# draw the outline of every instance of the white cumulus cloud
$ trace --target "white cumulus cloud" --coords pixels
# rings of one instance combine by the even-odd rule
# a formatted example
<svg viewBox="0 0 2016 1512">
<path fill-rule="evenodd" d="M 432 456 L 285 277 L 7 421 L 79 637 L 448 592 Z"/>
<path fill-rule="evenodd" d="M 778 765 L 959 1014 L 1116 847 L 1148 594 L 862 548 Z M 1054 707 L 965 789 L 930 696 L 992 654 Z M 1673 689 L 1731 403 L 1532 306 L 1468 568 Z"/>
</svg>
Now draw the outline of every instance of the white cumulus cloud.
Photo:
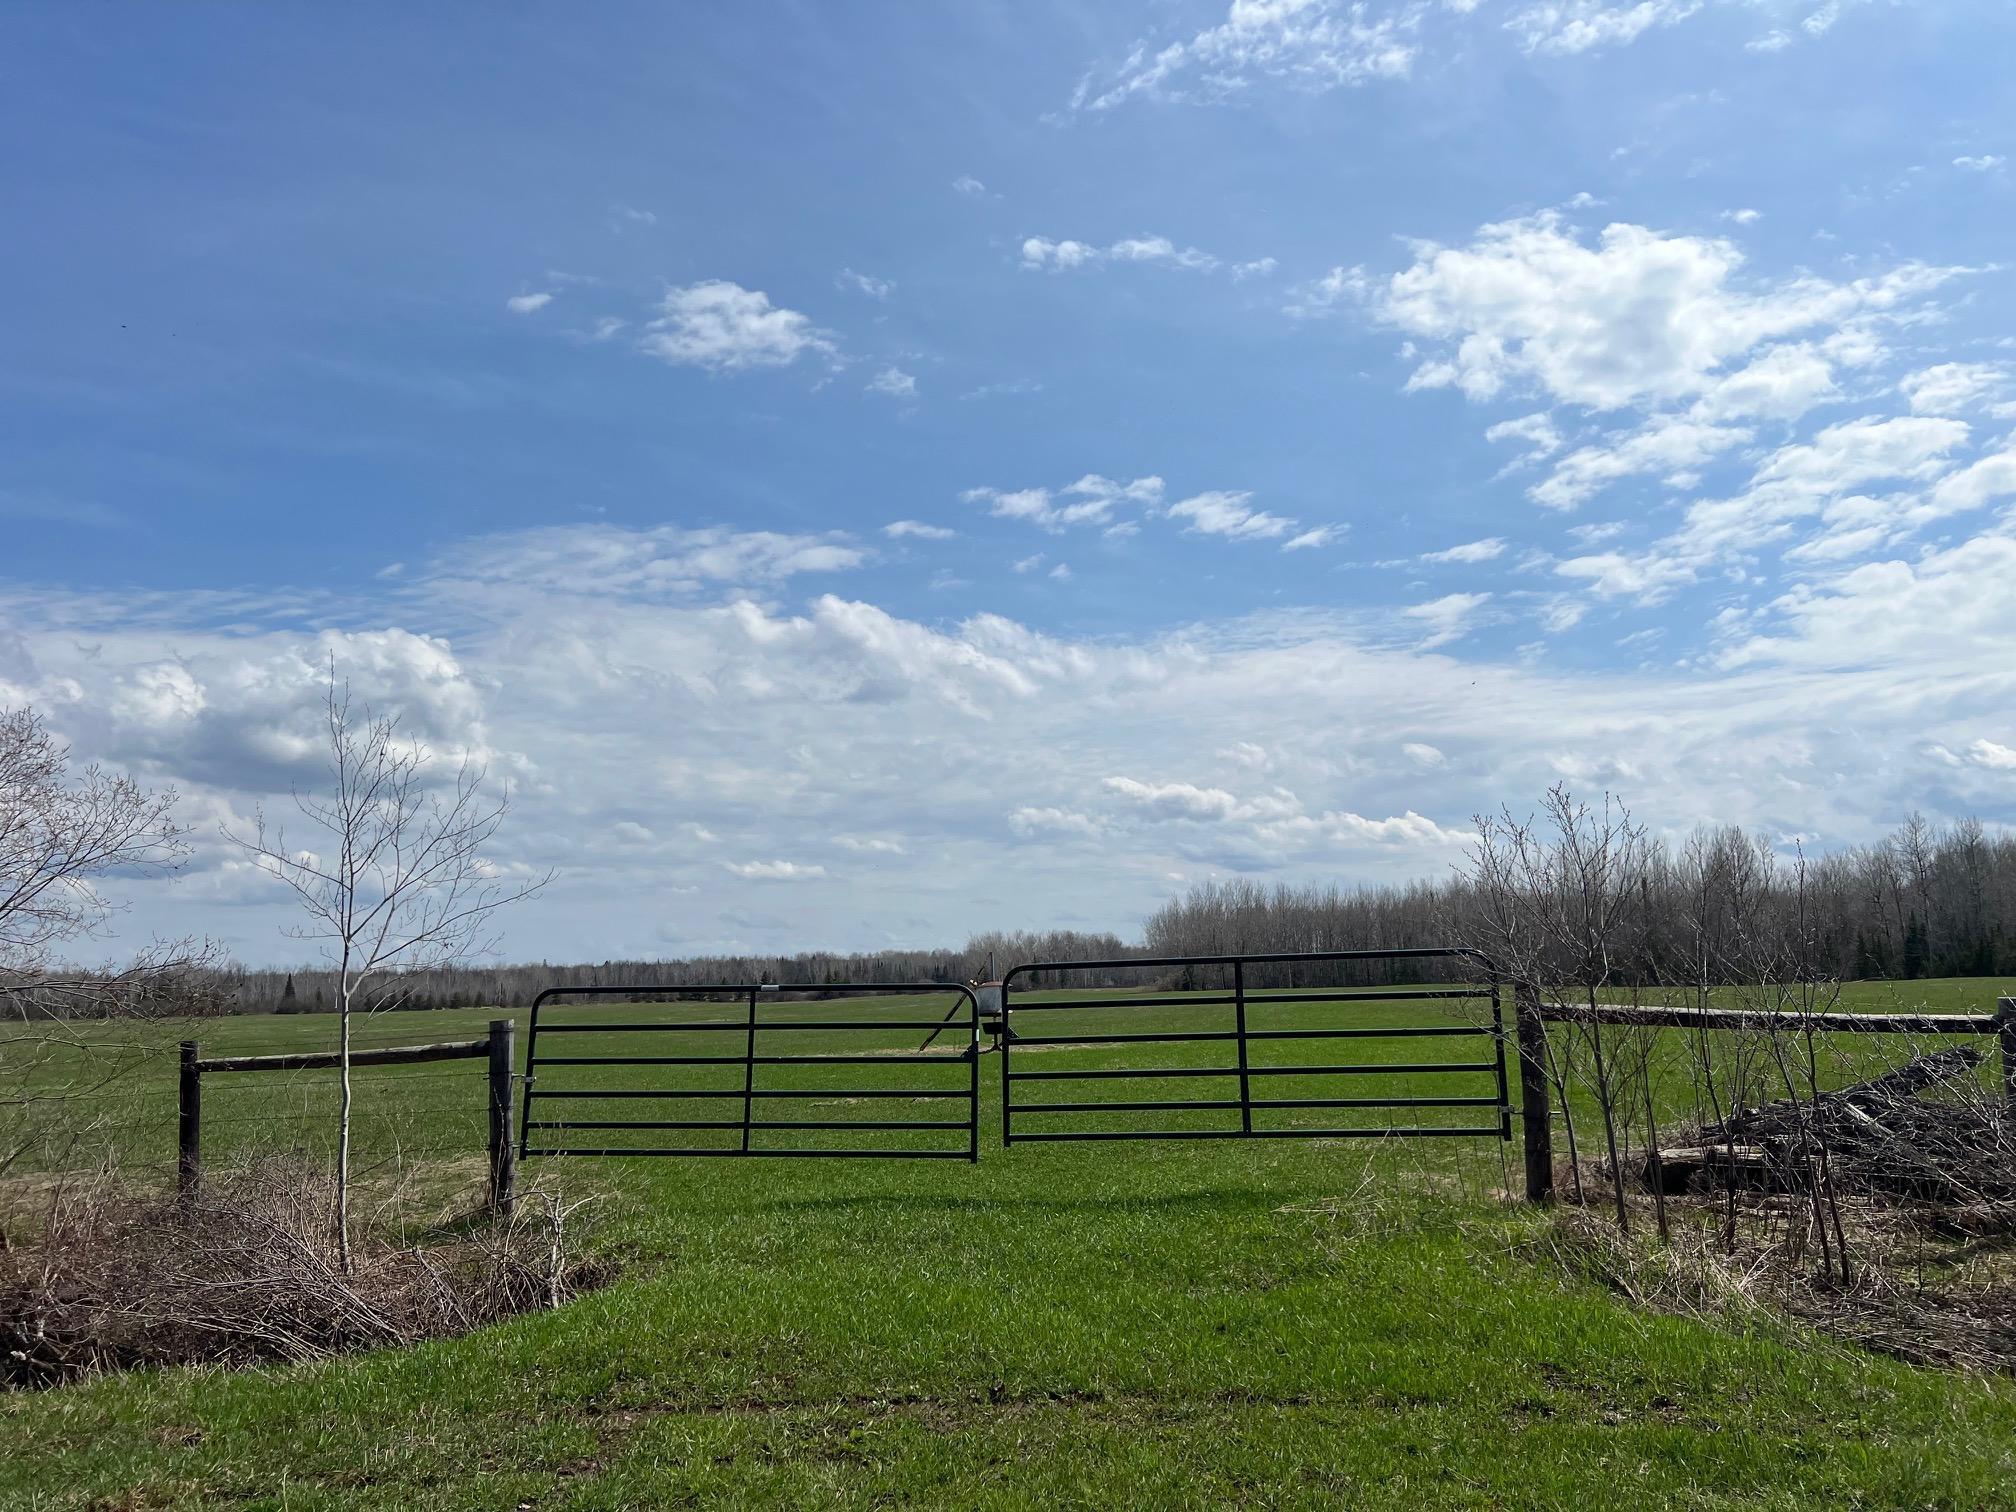
<svg viewBox="0 0 2016 1512">
<path fill-rule="evenodd" d="M 838 350 L 833 338 L 800 312 L 773 305 L 767 295 L 726 280 L 711 280 L 669 290 L 660 302 L 658 318 L 650 322 L 640 348 L 669 363 L 694 365 L 718 371 L 787 366 L 806 355 L 833 357 Z"/>
</svg>

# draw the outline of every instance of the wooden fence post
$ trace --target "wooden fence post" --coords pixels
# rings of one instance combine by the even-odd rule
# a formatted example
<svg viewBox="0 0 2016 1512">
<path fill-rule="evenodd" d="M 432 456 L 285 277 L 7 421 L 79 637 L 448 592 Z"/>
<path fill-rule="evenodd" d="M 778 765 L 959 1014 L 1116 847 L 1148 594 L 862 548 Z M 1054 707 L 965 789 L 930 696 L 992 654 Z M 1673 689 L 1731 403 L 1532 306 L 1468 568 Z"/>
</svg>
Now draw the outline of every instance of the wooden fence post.
<svg viewBox="0 0 2016 1512">
<path fill-rule="evenodd" d="M 1526 1200 L 1536 1203 L 1550 1202 L 1554 1196 L 1550 1098 L 1546 1064 L 1547 1051 L 1546 1028 L 1537 991 L 1523 984 L 1514 989 L 1516 1036 L 1519 1055 Z"/>
<path fill-rule="evenodd" d="M 180 1042 L 180 1051 L 177 1190 L 179 1201 L 185 1204 L 195 1199 L 200 1186 L 201 1168 L 200 1138 L 201 1116 L 201 1073 L 198 1062 L 200 1044 L 192 1040 Z"/>
<path fill-rule="evenodd" d="M 515 1200 L 516 1159 L 513 1138 L 514 1085 L 514 1020 L 501 1019 L 490 1021 L 488 1048 L 489 1128 L 489 1206 L 492 1214 L 509 1215 Z"/>
<path fill-rule="evenodd" d="M 2006 997 L 1999 1000 L 1995 1017 L 1998 1027 L 1998 1039 L 2006 1110 L 2011 1117 L 2016 1117 L 2016 997 Z"/>
</svg>

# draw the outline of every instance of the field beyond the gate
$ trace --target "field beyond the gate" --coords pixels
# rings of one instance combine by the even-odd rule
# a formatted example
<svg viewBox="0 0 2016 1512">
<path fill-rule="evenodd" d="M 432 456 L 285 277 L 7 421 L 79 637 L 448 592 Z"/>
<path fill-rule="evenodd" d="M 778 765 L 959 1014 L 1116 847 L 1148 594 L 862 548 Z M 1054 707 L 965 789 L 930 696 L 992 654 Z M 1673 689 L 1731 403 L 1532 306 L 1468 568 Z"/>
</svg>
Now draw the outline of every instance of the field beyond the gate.
<svg viewBox="0 0 2016 1512">
<path fill-rule="evenodd" d="M 240 1373 L 173 1371 L 0 1398 L 0 1507 L 643 1508 L 665 1506 L 1925 1506 L 2016 1506 L 2016 1392 L 2008 1385 L 1906 1367 L 1764 1320 L 1710 1323 L 1650 1314 L 1528 1252 L 1537 1217 L 1501 1199 L 1511 1147 L 1486 1139 L 1000 1145 L 998 1061 L 981 1059 L 980 1161 L 533 1160 L 523 1176 L 602 1192 L 599 1243 L 624 1267 L 617 1283 L 570 1306 L 449 1341 L 308 1367 Z M 360 1167 L 383 1173 L 403 1155 L 470 1182 L 481 1169 L 484 1081 L 476 1061 L 358 1072 Z M 321 1072 L 206 1077 L 206 1160 L 328 1142 L 334 1078 Z M 130 1169 L 166 1177 L 174 1153 L 174 1057 L 136 1053 L 87 1136 L 118 1147 Z M 332 1018 L 215 1019 L 187 1026 L 209 1056 L 330 1048 Z M 2009 984 L 1980 982 L 1858 988 L 1852 1007 L 1986 1013 Z M 385 1014 L 363 1025 L 361 1044 L 480 1037 L 491 1012 Z M 940 1016 L 949 998 L 767 1005 L 766 1016 Z M 1454 1040 L 1320 1042 L 1325 1060 L 1426 1060 Z M 852 1086 L 956 1083 L 965 1067 L 846 1068 Z M 877 1030 L 864 1037 L 805 1034 L 807 1053 L 914 1047 L 921 1034 Z M 1423 1023 L 1462 1007 L 1367 1003 L 1353 1022 Z M 1100 1067 L 1123 1052 L 1032 1048 L 1015 1065 Z M 1225 1065 L 1229 1045 L 1152 1046 L 1161 1064 Z M 726 1024 L 681 1037 L 694 1054 L 740 1052 Z M 1135 1009 L 1127 1029 L 1183 1024 L 1205 1009 Z M 604 1022 L 665 1009 L 569 1005 L 554 1015 Z M 831 1085 L 834 1069 L 777 1067 L 770 1086 Z M 647 1088 L 678 1070 L 573 1069 Z M 700 1120 L 740 1117 L 731 1097 L 677 1104 Z M 57 1054 L 36 1073 L 51 1088 L 79 1067 Z M 1409 1089 L 1452 1078 L 1408 1074 L 1363 1079 Z M 906 1101 L 861 1117 L 940 1117 Z M 833 1099 L 796 1099 L 848 1117 L 844 1085 Z M 738 1005 L 714 1003 L 675 1012 L 734 1017 Z M 1173 1080 L 1162 1098 L 1213 1084 Z"/>
</svg>

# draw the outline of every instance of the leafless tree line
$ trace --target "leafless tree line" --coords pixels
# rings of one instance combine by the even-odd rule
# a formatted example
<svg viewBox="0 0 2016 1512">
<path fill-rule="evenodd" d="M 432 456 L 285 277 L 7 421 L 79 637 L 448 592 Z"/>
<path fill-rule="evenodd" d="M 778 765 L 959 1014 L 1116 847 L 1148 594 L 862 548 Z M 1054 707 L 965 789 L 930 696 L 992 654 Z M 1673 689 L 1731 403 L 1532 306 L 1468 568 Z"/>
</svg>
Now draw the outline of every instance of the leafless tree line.
<svg viewBox="0 0 2016 1512">
<path fill-rule="evenodd" d="M 1967 1282 L 1943 1254 L 1927 1268 L 1928 1247 L 1940 1233 L 2004 1234 L 2016 1223 L 2016 1128 L 1994 1068 L 1995 1043 L 1841 1029 L 1843 941 L 1853 942 L 1858 920 L 1846 905 L 1909 868 L 1914 849 L 1929 859 L 1917 907 L 1940 898 L 1965 922 L 1965 892 L 1938 871 L 2003 851 L 1967 825 L 1936 837 L 1914 822 L 1882 848 L 1819 861 L 1725 830 L 1707 830 L 1668 848 L 1616 801 L 1582 804 L 1557 787 L 1533 817 L 1481 816 L 1466 878 L 1450 899 L 1452 929 L 1488 953 L 1526 1016 L 1547 1026 L 1537 1050 L 1565 1157 L 1559 1177 L 1571 1199 L 1607 1207 L 1621 1236 L 1643 1222 L 1666 1248 L 1640 1256 L 1655 1271 L 1692 1246 L 1736 1278 L 1824 1325 L 1908 1355 L 2008 1360 L 2007 1349 L 1982 1351 L 2012 1301 L 2001 1273 Z M 1688 1010 L 1688 1028 L 1660 1027 L 1674 1009 Z M 1994 918 L 1973 921 L 1994 940 Z"/>
<path fill-rule="evenodd" d="M 1703 886 L 1723 898 L 1723 911 L 1769 903 L 1772 917 L 1785 918 L 1796 894 L 1800 954 L 1812 974 L 1838 981 L 2016 974 L 2016 833 L 1992 834 L 1972 818 L 1939 829 L 1915 813 L 1882 842 L 1812 855 L 1732 827 L 1711 828 L 1672 844 L 1636 824 L 1627 862 L 1634 897 L 1630 938 L 1611 945 L 1614 978 L 1642 983 L 1687 982 L 1699 976 L 1704 945 L 1689 917 L 1703 907 Z M 1143 933 L 1148 954 L 1185 955 L 1417 947 L 1479 941 L 1477 926 L 1489 913 L 1498 879 L 1471 866 L 1447 879 L 1384 887 L 1270 884 L 1243 879 L 1202 883 L 1150 916 Z M 1447 975 L 1446 965 L 1401 963 L 1380 967 L 1383 979 L 1420 980 Z M 1503 830 L 1506 815 L 1479 820 L 1480 834 Z M 1728 962 L 1726 970 L 1751 970 L 1746 963 Z"/>
<path fill-rule="evenodd" d="M 1477 876 L 1467 872 L 1394 886 L 1296 885 L 1241 879 L 1201 883 L 1149 916 L 1137 945 L 1108 932 L 988 931 L 957 947 L 838 953 L 613 959 L 589 963 L 448 964 L 394 972 L 380 984 L 386 1008 L 525 1007 L 544 987 L 649 982 L 685 987 L 716 981 L 909 982 L 977 979 L 1026 961 L 1424 947 L 1470 939 L 1484 895 Z M 1880 843 L 1802 857 L 1798 869 L 1809 931 L 1802 944 L 1816 973 L 1838 981 L 2016 974 L 2016 835 L 1991 833 L 1976 819 L 1936 827 L 1915 814 Z M 142 986 L 171 1010 L 174 994 L 196 994 L 238 1013 L 335 1011 L 339 997 L 337 972 L 310 966 L 289 970 L 226 965 L 195 971 L 188 947 L 167 946 L 137 963 L 124 982 L 85 972 L 60 973 L 0 993 L 0 1017 L 84 1017 L 115 1012 Z M 1616 962 L 1617 976 L 1642 982 L 1685 981 L 1699 973 L 1701 945 L 1685 922 L 1706 865 L 1741 891 L 1782 887 L 1787 870 L 1781 846 L 1724 826 L 1672 843 L 1648 834 L 1632 862 L 1645 920 Z M 1420 981 L 1448 975 L 1445 964 L 1399 961 L 1332 976 L 1369 983 Z M 1140 980 L 1140 972 L 1079 972 L 1057 986 L 1112 986 Z M 1254 986 L 1295 985 L 1298 967 L 1255 968 Z"/>
<path fill-rule="evenodd" d="M 1046 960 L 1119 959 L 1143 953 L 1114 934 L 1071 931 L 1018 931 L 975 934 L 963 947 L 843 953 L 805 952 L 789 955 L 728 955 L 684 958 L 626 958 L 590 963 L 450 964 L 391 972 L 379 980 L 376 1011 L 429 1010 L 469 1007 L 524 1008 L 545 988 L 650 984 L 689 989 L 717 983 L 787 982 L 807 984 L 957 982 L 985 979 L 1017 963 Z M 270 969 L 226 965 L 202 973 L 205 994 L 229 1013 L 332 1013 L 338 1004 L 337 973 L 326 968 Z M 1076 987 L 1120 985 L 1134 978 L 1120 971 L 1073 969 L 1057 985 Z M 38 1012 L 24 1001 L 14 1005 L 16 1014 Z"/>
</svg>

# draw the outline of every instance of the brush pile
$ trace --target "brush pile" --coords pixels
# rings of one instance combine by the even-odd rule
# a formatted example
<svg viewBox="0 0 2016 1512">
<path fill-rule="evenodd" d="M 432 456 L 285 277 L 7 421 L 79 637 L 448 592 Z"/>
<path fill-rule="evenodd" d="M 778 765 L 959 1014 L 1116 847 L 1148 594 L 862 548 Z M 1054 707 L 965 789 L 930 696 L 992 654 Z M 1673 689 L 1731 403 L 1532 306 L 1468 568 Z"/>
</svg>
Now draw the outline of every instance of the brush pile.
<svg viewBox="0 0 2016 1512">
<path fill-rule="evenodd" d="M 1972 1077 L 1982 1058 L 1975 1047 L 1963 1046 L 1918 1056 L 1903 1066 L 1851 1087 L 1744 1109 L 1720 1123 L 1705 1124 L 1687 1146 L 1660 1150 L 1646 1160 L 1646 1182 L 1670 1194 L 1733 1183 L 1748 1191 L 1802 1191 L 1820 1172 L 1840 1193 L 1870 1196 L 1945 1211 L 1956 1225 L 1976 1231 L 1986 1218 L 2016 1223 L 2016 1129 L 2003 1109 L 1979 1095 Z M 1936 1099 L 1925 1094 L 1958 1084 L 1970 1095 Z"/>
<path fill-rule="evenodd" d="M 291 1162 L 269 1161 L 206 1181 L 202 1197 L 186 1202 L 135 1195 L 110 1175 L 67 1183 L 52 1194 L 41 1230 L 32 1239 L 0 1247 L 0 1387 L 46 1387 L 99 1371 L 153 1365 L 300 1361 L 464 1332 L 519 1312 L 554 1307 L 599 1279 L 595 1267 L 575 1260 L 579 1206 L 535 1189 L 521 1195 L 512 1218 L 432 1235 L 425 1244 L 358 1243 L 349 1273 L 341 1269 L 331 1228 L 332 1195 L 326 1175 Z"/>
</svg>

